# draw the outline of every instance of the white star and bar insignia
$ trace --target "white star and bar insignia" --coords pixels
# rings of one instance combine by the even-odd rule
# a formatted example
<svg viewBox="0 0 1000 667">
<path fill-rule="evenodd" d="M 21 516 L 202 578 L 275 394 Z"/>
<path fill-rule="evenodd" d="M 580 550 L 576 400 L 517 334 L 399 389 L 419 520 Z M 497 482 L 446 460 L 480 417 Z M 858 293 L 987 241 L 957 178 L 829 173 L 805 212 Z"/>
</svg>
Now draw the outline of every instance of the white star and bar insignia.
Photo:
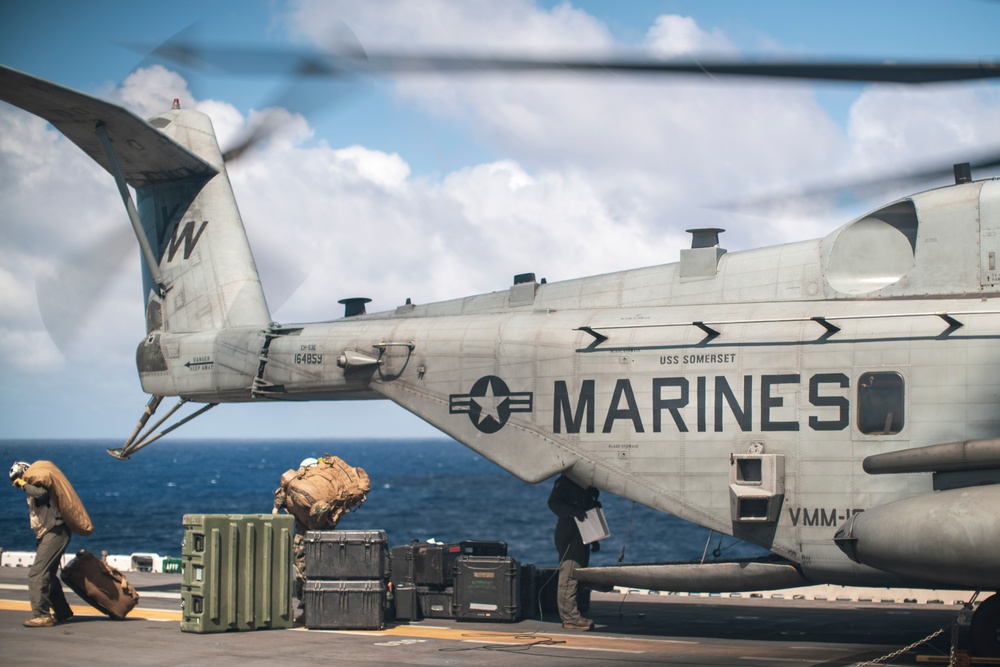
<svg viewBox="0 0 1000 667">
<path fill-rule="evenodd" d="M 521 412 L 531 412 L 533 408 L 533 392 L 511 392 L 508 386 L 501 378 L 494 376 L 485 376 L 477 380 L 468 394 L 453 394 L 449 396 L 449 414 L 467 413 L 472 423 L 479 431 L 489 434 L 499 431 L 507 422 L 512 413 Z"/>
</svg>

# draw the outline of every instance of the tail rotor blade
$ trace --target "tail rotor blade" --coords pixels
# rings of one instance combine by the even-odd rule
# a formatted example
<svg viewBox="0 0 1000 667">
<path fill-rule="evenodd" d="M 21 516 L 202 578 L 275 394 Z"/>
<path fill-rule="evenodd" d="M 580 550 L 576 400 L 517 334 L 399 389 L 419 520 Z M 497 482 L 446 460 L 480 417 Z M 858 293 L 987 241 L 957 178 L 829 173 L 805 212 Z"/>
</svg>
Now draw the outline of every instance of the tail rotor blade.
<svg viewBox="0 0 1000 667">
<path fill-rule="evenodd" d="M 107 291 L 112 278 L 123 263 L 125 258 L 136 245 L 132 231 L 127 225 L 116 228 L 94 244 L 65 259 L 54 270 L 36 275 L 36 295 L 42 319 L 49 336 L 65 356 L 71 351 L 83 325 Z"/>
</svg>

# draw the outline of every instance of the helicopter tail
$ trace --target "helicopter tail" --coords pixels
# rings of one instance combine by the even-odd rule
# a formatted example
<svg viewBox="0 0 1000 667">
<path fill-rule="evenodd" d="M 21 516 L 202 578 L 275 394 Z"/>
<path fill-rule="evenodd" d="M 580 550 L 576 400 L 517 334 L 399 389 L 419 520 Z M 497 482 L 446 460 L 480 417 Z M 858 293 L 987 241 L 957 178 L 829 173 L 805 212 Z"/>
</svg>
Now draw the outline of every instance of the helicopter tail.
<svg viewBox="0 0 1000 667">
<path fill-rule="evenodd" d="M 174 108 L 147 121 L 117 105 L 0 65 L 0 99 L 47 120 L 114 177 L 141 249 L 147 332 L 196 332 L 247 327 L 267 327 L 270 317 L 256 267 L 210 119 L 198 111 Z M 133 202 L 129 185 L 137 194 Z"/>
<path fill-rule="evenodd" d="M 143 252 L 143 272 L 147 331 L 195 332 L 246 327 L 266 327 L 270 322 L 270 316 L 246 234 L 210 119 L 200 112 L 179 109 L 176 104 L 173 109 L 152 119 L 150 123 L 205 162 L 215 173 L 207 178 L 200 176 L 192 178 L 182 173 L 176 178 L 148 183 L 136 190 L 139 219 L 151 252 Z"/>
</svg>

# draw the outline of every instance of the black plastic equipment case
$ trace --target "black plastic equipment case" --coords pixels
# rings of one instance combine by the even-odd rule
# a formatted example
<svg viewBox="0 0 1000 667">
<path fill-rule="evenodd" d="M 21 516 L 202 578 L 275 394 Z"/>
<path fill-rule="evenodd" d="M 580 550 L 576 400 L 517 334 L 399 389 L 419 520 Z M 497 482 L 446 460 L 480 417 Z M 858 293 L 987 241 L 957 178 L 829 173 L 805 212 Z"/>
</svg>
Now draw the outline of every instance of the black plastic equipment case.
<svg viewBox="0 0 1000 667">
<path fill-rule="evenodd" d="M 304 583 L 303 592 L 305 607 L 305 626 L 312 629 L 381 630 L 385 626 L 386 585 L 382 579 L 344 581 L 308 580 Z"/>
<path fill-rule="evenodd" d="M 411 545 L 413 549 L 414 577 L 414 582 L 419 585 L 435 585 L 439 586 L 451 584 L 453 580 L 452 573 L 455 561 L 462 553 L 461 544 L 417 544 Z"/>
<path fill-rule="evenodd" d="M 420 613 L 425 618 L 433 619 L 454 618 L 454 590 L 453 586 L 423 586 L 417 585 L 416 590 Z"/>
<path fill-rule="evenodd" d="M 415 570 L 414 567 L 414 549 L 412 545 L 393 546 L 390 551 L 390 579 L 395 586 L 405 582 L 414 583 Z"/>
<path fill-rule="evenodd" d="M 414 621 L 421 620 L 417 590 L 416 586 L 410 581 L 406 581 L 398 584 L 393 584 L 393 608 L 395 621 Z"/>
<path fill-rule="evenodd" d="M 417 579 L 416 572 L 416 546 L 412 545 L 407 545 L 392 547 L 390 554 L 390 579 L 394 587 L 402 585 L 408 585 L 412 588 L 416 583 Z"/>
<path fill-rule="evenodd" d="M 307 579 L 344 580 L 365 580 L 386 579 L 389 574 L 389 557 L 386 532 L 382 530 L 309 530 L 305 536 L 305 549 L 306 559 L 305 574 Z"/>
<path fill-rule="evenodd" d="M 537 588 L 537 579 L 536 568 L 534 564 L 521 564 L 520 568 L 520 590 L 521 618 L 536 618 L 539 612 L 539 608 Z"/>
<path fill-rule="evenodd" d="M 520 566 L 516 560 L 506 556 L 499 557 L 489 556 L 461 556 L 455 561 L 454 575 L 455 579 L 453 609 L 456 620 L 469 621 L 515 621 L 520 618 L 521 610 Z"/>
<path fill-rule="evenodd" d="M 414 542 L 409 545 L 413 566 L 413 582 L 425 586 L 447 586 L 453 584 L 453 573 L 456 559 L 463 555 L 486 556 L 507 556 L 507 544 L 501 541 L 465 540 L 458 543 L 444 544 L 433 544 Z"/>
<path fill-rule="evenodd" d="M 459 543 L 463 555 L 490 556 L 508 556 L 506 541 L 464 540 Z"/>
</svg>

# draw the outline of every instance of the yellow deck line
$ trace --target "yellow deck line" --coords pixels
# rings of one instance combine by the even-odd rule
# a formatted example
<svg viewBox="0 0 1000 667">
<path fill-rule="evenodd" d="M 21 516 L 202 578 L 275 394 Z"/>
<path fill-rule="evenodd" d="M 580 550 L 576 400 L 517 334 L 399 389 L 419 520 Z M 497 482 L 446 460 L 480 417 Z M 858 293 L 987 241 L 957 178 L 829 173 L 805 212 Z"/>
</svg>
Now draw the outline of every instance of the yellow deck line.
<svg viewBox="0 0 1000 667">
<path fill-rule="evenodd" d="M 662 652 L 668 649 L 670 645 L 699 643 L 692 641 L 637 638 L 602 635 L 590 633 L 571 634 L 554 632 L 496 631 L 478 631 L 473 628 L 452 628 L 436 626 L 400 625 L 389 627 L 380 631 L 352 631 L 351 634 L 361 634 L 375 636 L 412 637 L 483 643 L 488 644 L 523 645 L 539 644 L 545 645 L 551 642 L 554 646 L 590 650 L 614 650 L 628 652 Z M 347 632 L 331 630 L 326 632 L 339 633 Z M 318 629 L 309 632 L 324 632 Z"/>
<path fill-rule="evenodd" d="M 127 619 L 140 619 L 162 621 L 175 621 L 180 622 L 182 613 L 178 610 L 148 609 L 137 607 L 128 615 Z M 30 603 L 26 601 L 0 600 L 0 610 L 31 612 Z M 84 616 L 105 617 L 107 616 L 98 612 L 91 606 L 74 605 L 70 607 L 76 616 Z"/>
<path fill-rule="evenodd" d="M 379 630 L 364 631 L 308 630 L 300 626 L 294 630 L 315 633 L 323 632 L 380 637 L 403 637 L 520 646 L 535 645 L 586 650 L 609 650 L 636 653 L 669 651 L 670 645 L 699 643 L 695 641 L 610 636 L 597 633 L 529 632 L 522 630 L 500 631 L 492 630 L 478 630 L 474 627 L 455 628 L 429 625 L 406 625 L 402 624 Z M 128 615 L 128 620 L 181 621 L 182 615 L 180 610 L 137 608 Z M 30 612 L 30 604 L 26 601 L 0 599 L 0 610 Z M 75 615 L 83 617 L 105 617 L 90 606 L 74 605 L 72 609 Z"/>
</svg>

